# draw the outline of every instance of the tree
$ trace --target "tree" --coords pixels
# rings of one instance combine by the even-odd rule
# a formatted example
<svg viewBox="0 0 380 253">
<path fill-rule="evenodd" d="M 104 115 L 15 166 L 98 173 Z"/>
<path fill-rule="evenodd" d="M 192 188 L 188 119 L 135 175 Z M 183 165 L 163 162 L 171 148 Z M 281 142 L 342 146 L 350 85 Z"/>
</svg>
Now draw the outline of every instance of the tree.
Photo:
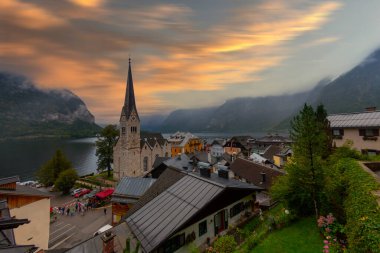
<svg viewBox="0 0 380 253">
<path fill-rule="evenodd" d="M 289 207 L 301 214 L 309 214 L 314 212 L 317 219 L 319 214 L 319 210 L 323 197 L 322 193 L 324 178 L 322 163 L 324 157 L 328 156 L 328 152 L 327 148 L 329 140 L 325 127 L 325 121 L 326 115 L 323 106 L 319 108 L 319 112 L 314 112 L 313 107 L 306 104 L 297 116 L 292 120 L 291 125 L 290 137 L 294 142 L 292 146 L 293 152 L 292 162 L 286 166 L 287 174 L 276 182 L 272 190 L 273 197 L 285 201 Z"/>
<path fill-rule="evenodd" d="M 69 193 L 71 188 L 73 187 L 75 183 L 78 178 L 78 175 L 75 169 L 69 169 L 62 171 L 55 182 L 55 188 L 56 188 L 61 191 L 62 191 L 63 194 L 65 194 Z"/>
<path fill-rule="evenodd" d="M 99 170 L 103 170 L 107 169 L 108 175 L 108 177 L 110 177 L 111 165 L 112 162 L 113 164 L 113 147 L 115 146 L 119 132 L 117 129 L 116 125 L 109 125 L 104 128 L 101 131 L 97 141 L 96 142 L 96 155 L 98 158 L 97 162 L 98 168 Z"/>
<path fill-rule="evenodd" d="M 55 153 L 53 157 L 43 165 L 41 167 L 37 172 L 36 175 L 38 181 L 46 186 L 50 186 L 53 185 L 56 180 L 61 172 L 68 169 L 72 168 L 72 164 L 71 163 L 65 156 L 62 151 L 58 149 Z"/>
</svg>

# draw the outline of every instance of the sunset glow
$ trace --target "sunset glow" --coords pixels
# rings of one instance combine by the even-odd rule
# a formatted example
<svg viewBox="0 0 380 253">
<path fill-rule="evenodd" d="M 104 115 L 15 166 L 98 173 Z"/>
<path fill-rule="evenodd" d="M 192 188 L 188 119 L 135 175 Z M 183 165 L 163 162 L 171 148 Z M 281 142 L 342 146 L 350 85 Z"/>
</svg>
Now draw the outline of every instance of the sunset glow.
<svg viewBox="0 0 380 253">
<path fill-rule="evenodd" d="M 376 1 L 366 4 L 355 1 L 309 1 L 299 0 L 283 1 L 279 0 L 259 1 L 220 1 L 206 4 L 201 1 L 150 2 L 130 1 L 76 0 L 44 1 L 1 0 L 0 5 L 0 71 L 8 71 L 24 75 L 32 79 L 38 87 L 68 89 L 82 98 L 98 122 L 117 123 L 124 97 L 128 62 L 128 58 L 132 57 L 132 68 L 138 107 L 141 114 L 167 113 L 179 108 L 189 108 L 221 104 L 228 99 L 240 96 L 261 96 L 289 93 L 310 88 L 326 76 L 334 77 L 348 70 L 369 52 L 380 45 L 380 33 L 376 26 L 380 21 L 378 14 L 380 3 Z M 363 28 L 358 35 L 361 20 L 375 26 Z"/>
</svg>

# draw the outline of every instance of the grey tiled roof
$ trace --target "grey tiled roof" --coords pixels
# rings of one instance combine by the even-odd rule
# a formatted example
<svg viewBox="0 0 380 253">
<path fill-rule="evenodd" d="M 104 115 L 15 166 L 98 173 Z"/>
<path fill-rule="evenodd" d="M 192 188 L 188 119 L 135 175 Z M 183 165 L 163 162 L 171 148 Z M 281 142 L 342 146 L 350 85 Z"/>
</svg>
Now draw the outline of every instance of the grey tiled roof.
<svg viewBox="0 0 380 253">
<path fill-rule="evenodd" d="M 192 169 L 193 167 L 193 166 L 190 159 L 189 158 L 186 154 L 181 154 L 181 155 L 174 157 L 163 162 L 166 166 L 171 166 L 180 169 Z"/>
<path fill-rule="evenodd" d="M 10 176 L 12 177 L 0 178 L 0 185 L 8 184 L 9 183 L 20 182 L 20 180 L 19 176 Z"/>
<path fill-rule="evenodd" d="M 380 127 L 380 111 L 377 111 L 373 112 L 354 113 L 348 114 L 340 114 L 330 115 L 326 118 L 328 119 L 330 123 L 330 127 L 334 128 L 338 128 L 367 127 Z"/>
<path fill-rule="evenodd" d="M 127 223 L 141 244 L 145 252 L 149 252 L 154 249 L 167 238 L 179 227 L 183 224 L 195 214 L 212 199 L 218 195 L 224 188 L 216 184 L 211 184 L 190 175 L 187 175 L 144 206 L 132 215 L 127 218 Z"/>
<path fill-rule="evenodd" d="M 227 189 L 240 191 L 253 192 L 257 190 L 262 190 L 262 188 L 232 179 L 221 178 L 216 174 L 212 172 L 210 178 L 200 176 L 198 173 L 188 172 L 169 167 L 165 171 L 159 178 L 156 183 L 163 181 L 172 180 L 169 172 L 178 175 L 176 181 L 158 194 L 143 205 L 127 217 L 126 221 L 131 230 L 141 243 L 144 252 L 150 252 L 155 249 L 168 238 L 182 228 L 193 218 L 200 213 L 201 210 L 205 210 L 208 205 Z M 218 201 L 223 205 L 227 203 Z M 155 187 L 155 183 L 151 189 Z"/>
<path fill-rule="evenodd" d="M 44 192 L 32 187 L 20 185 L 16 185 L 16 190 L 0 190 L 0 194 L 9 195 L 15 195 L 32 196 L 51 197 L 52 197 L 52 195 L 46 192 Z"/>
<path fill-rule="evenodd" d="M 156 181 L 156 179 L 150 178 L 137 178 L 123 177 L 119 182 L 113 194 L 113 195 L 130 196 L 140 197 L 141 196 L 145 193 L 147 189 L 149 189 L 152 184 Z"/>
</svg>

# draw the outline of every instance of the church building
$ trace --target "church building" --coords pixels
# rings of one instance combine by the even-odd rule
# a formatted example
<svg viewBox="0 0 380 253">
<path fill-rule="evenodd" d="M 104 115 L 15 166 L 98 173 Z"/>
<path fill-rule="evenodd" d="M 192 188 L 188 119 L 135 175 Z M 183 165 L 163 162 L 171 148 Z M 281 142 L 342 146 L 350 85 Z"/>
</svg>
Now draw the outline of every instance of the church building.
<svg viewBox="0 0 380 253">
<path fill-rule="evenodd" d="M 117 181 L 124 177 L 139 177 L 144 175 L 151 169 L 156 157 L 171 157 L 171 146 L 163 136 L 159 133 L 145 133 L 140 131 L 140 120 L 136 105 L 131 68 L 131 62 L 129 59 L 129 65 L 127 83 L 125 99 L 120 118 L 120 131 L 118 140 L 114 148 L 114 157 L 113 161 L 114 165 L 113 170 L 114 177 Z"/>
</svg>

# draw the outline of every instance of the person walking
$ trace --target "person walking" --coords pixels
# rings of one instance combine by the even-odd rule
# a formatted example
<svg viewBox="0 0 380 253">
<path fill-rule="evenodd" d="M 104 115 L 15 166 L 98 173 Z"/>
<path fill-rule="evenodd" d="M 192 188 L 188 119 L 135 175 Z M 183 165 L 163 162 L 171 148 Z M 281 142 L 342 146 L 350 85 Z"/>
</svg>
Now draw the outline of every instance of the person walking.
<svg viewBox="0 0 380 253">
<path fill-rule="evenodd" d="M 105 207 L 104 209 L 104 215 L 108 214 L 107 213 L 107 209 Z"/>
</svg>

